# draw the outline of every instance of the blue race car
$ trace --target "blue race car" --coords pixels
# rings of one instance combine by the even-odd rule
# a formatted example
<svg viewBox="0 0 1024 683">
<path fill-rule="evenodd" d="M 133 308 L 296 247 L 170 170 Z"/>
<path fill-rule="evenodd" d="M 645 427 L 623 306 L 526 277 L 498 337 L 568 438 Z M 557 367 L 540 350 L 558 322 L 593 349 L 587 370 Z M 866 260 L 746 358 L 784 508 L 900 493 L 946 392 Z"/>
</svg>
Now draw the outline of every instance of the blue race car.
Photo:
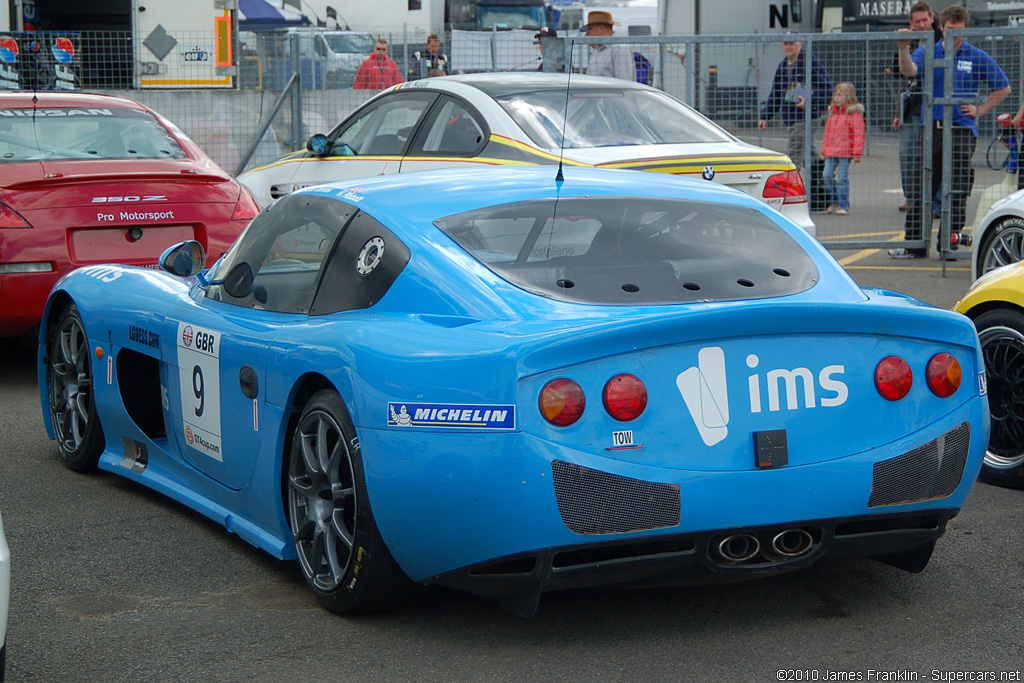
<svg viewBox="0 0 1024 683">
<path fill-rule="evenodd" d="M 181 243 L 164 253 L 161 271 L 115 265 L 83 267 L 61 280 L 49 298 L 41 331 L 38 374 L 46 426 L 71 470 L 106 469 L 168 495 L 281 559 L 298 559 L 303 575 L 324 605 L 340 613 L 379 610 L 403 601 L 418 583 L 466 589 L 525 616 L 535 612 L 542 591 L 598 585 L 664 585 L 748 579 L 805 567 L 827 556 L 867 556 L 920 572 L 975 481 L 990 437 L 984 365 L 970 320 L 894 293 L 860 288 L 813 238 L 780 213 L 736 190 L 710 183 L 618 170 L 533 168 L 428 171 L 314 187 L 289 195 L 262 212 L 209 271 L 198 242 Z"/>
</svg>

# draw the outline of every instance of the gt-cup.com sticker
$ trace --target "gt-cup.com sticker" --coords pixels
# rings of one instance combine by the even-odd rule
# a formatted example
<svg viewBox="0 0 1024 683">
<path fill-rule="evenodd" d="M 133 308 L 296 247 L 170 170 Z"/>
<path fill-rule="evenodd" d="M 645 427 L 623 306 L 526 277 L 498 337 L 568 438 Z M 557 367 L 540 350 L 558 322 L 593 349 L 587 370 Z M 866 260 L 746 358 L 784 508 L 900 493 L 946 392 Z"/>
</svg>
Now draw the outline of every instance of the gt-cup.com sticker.
<svg viewBox="0 0 1024 683">
<path fill-rule="evenodd" d="M 451 404 L 404 402 L 388 402 L 388 426 L 447 428 L 506 430 L 515 429 L 515 406 L 502 404 Z"/>
<path fill-rule="evenodd" d="M 177 342 L 179 373 L 179 392 L 181 403 L 183 435 L 188 446 L 218 461 L 223 461 L 221 435 L 219 375 L 219 354 L 221 333 L 180 322 L 178 327 Z"/>
</svg>

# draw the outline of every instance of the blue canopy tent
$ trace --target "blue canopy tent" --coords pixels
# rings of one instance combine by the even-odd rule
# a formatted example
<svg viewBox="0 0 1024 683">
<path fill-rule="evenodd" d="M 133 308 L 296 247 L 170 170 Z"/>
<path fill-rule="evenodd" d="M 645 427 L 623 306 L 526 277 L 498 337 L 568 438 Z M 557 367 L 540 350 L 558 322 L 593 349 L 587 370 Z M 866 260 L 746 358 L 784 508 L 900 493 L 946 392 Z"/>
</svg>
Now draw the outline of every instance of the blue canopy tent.
<svg viewBox="0 0 1024 683">
<path fill-rule="evenodd" d="M 266 0 L 239 0 L 238 6 L 239 10 L 239 31 L 266 31 L 285 28 L 311 25 L 310 21 L 304 14 L 276 7 Z"/>
</svg>

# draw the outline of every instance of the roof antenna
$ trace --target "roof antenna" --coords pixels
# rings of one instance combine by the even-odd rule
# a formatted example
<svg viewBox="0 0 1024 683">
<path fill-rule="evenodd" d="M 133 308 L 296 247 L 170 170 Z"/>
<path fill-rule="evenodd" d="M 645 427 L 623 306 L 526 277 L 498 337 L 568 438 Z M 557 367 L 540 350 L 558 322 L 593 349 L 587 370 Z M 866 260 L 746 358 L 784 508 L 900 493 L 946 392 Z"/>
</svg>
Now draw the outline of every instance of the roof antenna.
<svg viewBox="0 0 1024 683">
<path fill-rule="evenodd" d="M 564 182 L 563 169 L 563 160 L 565 141 L 565 132 L 567 123 L 570 92 L 570 85 L 572 69 L 572 62 L 575 40 L 570 38 L 570 53 L 567 73 L 565 102 L 563 116 L 563 124 L 561 134 L 558 167 L 555 180 L 559 183 Z"/>
</svg>

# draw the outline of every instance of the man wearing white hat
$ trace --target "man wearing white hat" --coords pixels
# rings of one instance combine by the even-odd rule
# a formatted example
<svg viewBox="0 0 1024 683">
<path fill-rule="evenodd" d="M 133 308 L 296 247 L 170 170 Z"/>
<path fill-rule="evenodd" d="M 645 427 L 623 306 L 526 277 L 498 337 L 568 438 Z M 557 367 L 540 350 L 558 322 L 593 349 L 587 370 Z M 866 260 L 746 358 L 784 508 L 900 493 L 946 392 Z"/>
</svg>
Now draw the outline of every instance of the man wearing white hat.
<svg viewBox="0 0 1024 683">
<path fill-rule="evenodd" d="M 633 55 L 628 45 L 624 44 L 599 44 L 591 45 L 587 71 L 588 75 L 607 76 L 636 81 L 636 68 Z M 614 20 L 608 11 L 590 11 L 587 17 L 587 24 L 580 30 L 585 30 L 588 37 L 607 37 L 613 35 L 613 26 L 622 25 Z"/>
</svg>

